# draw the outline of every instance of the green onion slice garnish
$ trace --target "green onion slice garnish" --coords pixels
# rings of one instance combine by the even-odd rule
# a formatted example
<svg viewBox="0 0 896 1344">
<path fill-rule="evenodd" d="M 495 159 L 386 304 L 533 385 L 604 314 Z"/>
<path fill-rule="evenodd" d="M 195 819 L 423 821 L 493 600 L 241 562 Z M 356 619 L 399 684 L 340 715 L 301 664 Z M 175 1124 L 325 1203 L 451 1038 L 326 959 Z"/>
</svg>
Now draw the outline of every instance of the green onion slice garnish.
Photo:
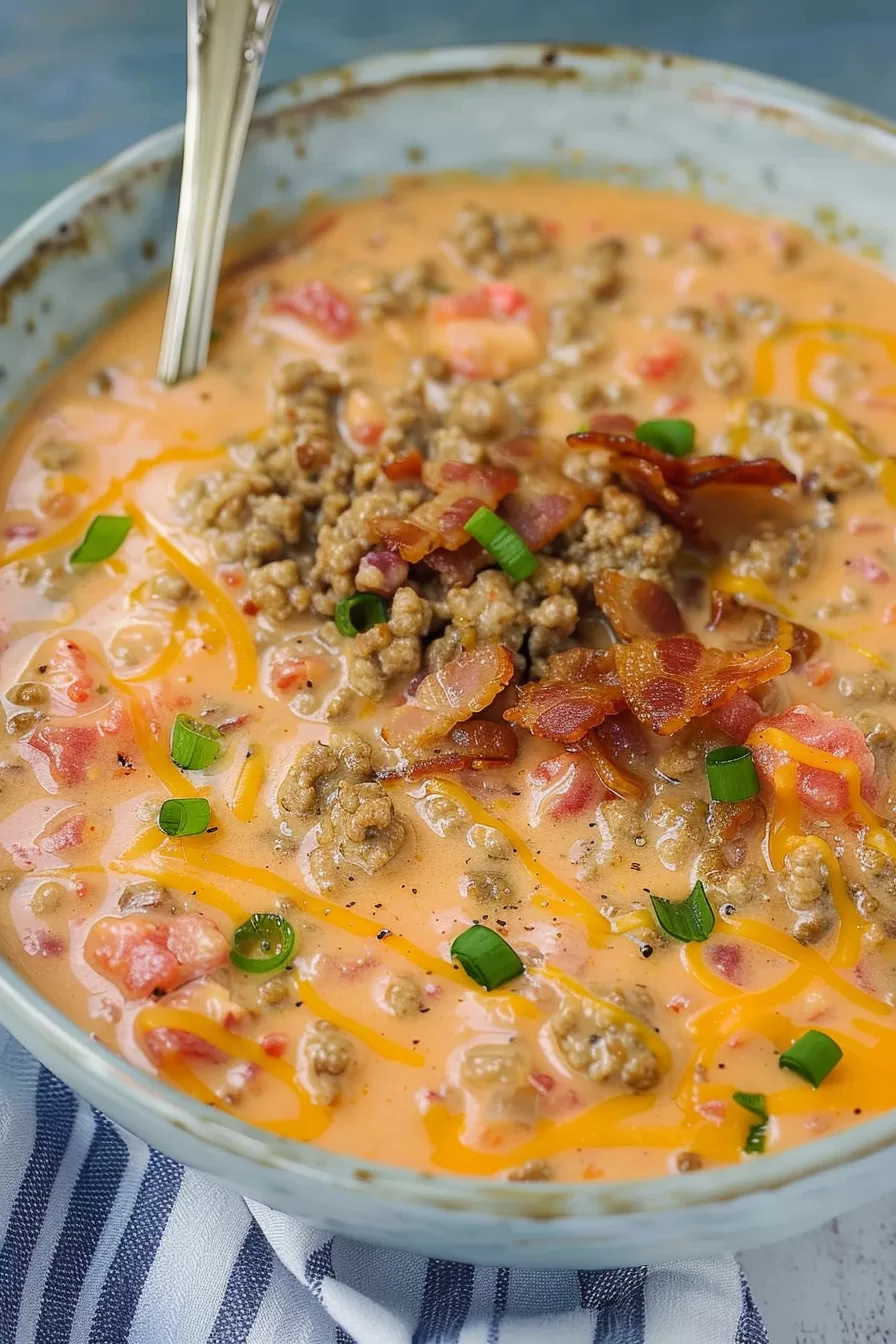
<svg viewBox="0 0 896 1344">
<path fill-rule="evenodd" d="M 276 913 L 257 913 L 235 929 L 233 935 L 233 947 L 230 954 L 231 963 L 242 971 L 255 974 L 272 972 L 278 970 L 289 962 L 295 950 L 296 939 L 295 930 L 288 920 Z"/>
<path fill-rule="evenodd" d="M 125 516 L 100 515 L 92 520 L 81 543 L 71 554 L 70 561 L 74 564 L 92 564 L 102 562 L 114 554 L 124 541 L 132 526 L 132 518 Z"/>
<path fill-rule="evenodd" d="M 184 770 L 202 770 L 213 764 L 223 752 L 225 739 L 219 730 L 210 724 L 205 724 L 185 714 L 178 714 L 173 723 L 170 742 L 170 755 L 174 764 Z"/>
<path fill-rule="evenodd" d="M 705 758 L 705 766 L 712 800 L 722 802 L 739 802 L 755 798 L 759 792 L 759 782 L 751 750 L 745 746 L 727 746 L 710 751 Z"/>
<path fill-rule="evenodd" d="M 346 637 L 353 638 L 388 620 L 388 613 L 384 599 L 372 593 L 362 593 L 338 600 L 334 614 L 334 621 L 340 634 Z"/>
<path fill-rule="evenodd" d="M 695 425 L 686 419 L 654 419 L 642 423 L 635 430 L 636 439 L 661 452 L 674 457 L 685 457 L 693 451 L 695 440 Z"/>
<path fill-rule="evenodd" d="M 513 580 L 517 581 L 529 578 L 536 568 L 536 559 L 523 539 L 511 526 L 486 507 L 479 507 L 464 526 L 464 530 L 481 544 Z"/>
<path fill-rule="evenodd" d="M 817 1089 L 842 1058 L 843 1053 L 838 1044 L 823 1032 L 811 1029 L 803 1035 L 779 1057 L 779 1066 L 793 1071 Z"/>
<path fill-rule="evenodd" d="M 761 1153 L 765 1151 L 768 1121 L 768 1114 L 766 1100 L 764 1094 L 735 1091 L 732 1098 L 735 1103 L 758 1118 L 758 1122 L 750 1127 L 745 1142 L 743 1152 L 748 1153 Z"/>
<path fill-rule="evenodd" d="M 692 891 L 685 900 L 674 902 L 651 894 L 650 898 L 658 924 L 668 935 L 681 942 L 704 942 L 713 930 L 715 922 L 715 914 L 701 881 L 697 881 Z"/>
<path fill-rule="evenodd" d="M 456 937 L 451 946 L 451 957 L 458 962 L 468 976 L 487 990 L 492 990 L 523 973 L 523 964 L 514 949 L 495 931 L 483 925 L 474 925 Z"/>
<path fill-rule="evenodd" d="M 166 835 L 176 837 L 203 834 L 208 828 L 210 820 L 210 804 L 206 798 L 187 798 L 185 799 L 167 799 L 161 806 L 158 816 L 158 826 Z"/>
</svg>

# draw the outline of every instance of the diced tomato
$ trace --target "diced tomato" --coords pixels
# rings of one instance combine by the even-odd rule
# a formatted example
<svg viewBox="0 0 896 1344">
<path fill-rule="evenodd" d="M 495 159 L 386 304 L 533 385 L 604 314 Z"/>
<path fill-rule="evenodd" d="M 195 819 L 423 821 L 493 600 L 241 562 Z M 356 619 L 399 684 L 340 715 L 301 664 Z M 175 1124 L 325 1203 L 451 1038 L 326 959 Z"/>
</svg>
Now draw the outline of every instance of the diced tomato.
<svg viewBox="0 0 896 1344">
<path fill-rule="evenodd" d="M 332 341 L 344 341 L 354 334 L 357 324 L 355 315 L 348 301 L 330 285 L 320 280 L 310 280 L 283 294 L 275 296 L 272 302 L 273 311 L 292 315 L 313 326 Z"/>
<path fill-rule="evenodd" d="M 219 576 L 222 582 L 229 587 L 237 588 L 242 586 L 245 582 L 245 573 L 240 569 L 226 567 L 222 567 L 219 571 Z"/>
<path fill-rule="evenodd" d="M 756 702 L 747 692 L 737 691 L 733 697 L 714 711 L 710 717 L 716 725 L 737 742 L 743 743 L 753 728 L 763 716 L 762 711 Z"/>
<path fill-rule="evenodd" d="M 215 1046 L 193 1033 L 174 1028 L 154 1028 L 143 1036 L 142 1043 L 147 1052 L 156 1063 L 163 1062 L 166 1056 L 175 1055 L 217 1063 L 222 1063 L 227 1059 L 227 1055 Z"/>
<path fill-rule="evenodd" d="M 889 582 L 891 577 L 889 571 L 873 557 L 868 555 L 861 555 L 848 558 L 845 563 L 855 572 L 872 584 L 884 584 Z"/>
<path fill-rule="evenodd" d="M 600 782 L 587 756 L 564 751 L 540 762 L 530 774 L 534 789 L 534 815 L 536 822 L 546 816 L 559 820 L 579 817 L 588 810 L 595 810 L 598 804 L 613 796 Z"/>
<path fill-rule="evenodd" d="M 532 306 L 527 296 L 514 285 L 504 282 L 490 282 L 470 291 L 459 291 L 437 296 L 430 302 L 429 315 L 433 321 L 439 323 L 465 319 L 504 318 L 516 321 L 529 322 L 532 318 Z"/>
<path fill-rule="evenodd" d="M 775 770 L 788 761 L 786 754 L 763 740 L 760 733 L 763 728 L 777 729 L 788 734 L 802 744 L 854 762 L 859 772 L 861 793 L 865 801 L 873 806 L 879 791 L 875 775 L 875 759 L 858 726 L 850 720 L 838 718 L 809 705 L 795 705 L 777 715 L 759 720 L 749 740 L 757 770 L 765 786 L 773 789 Z M 848 811 L 849 799 L 847 780 L 833 770 L 797 763 L 796 788 L 802 802 L 817 814 L 842 815 Z"/>
<path fill-rule="evenodd" d="M 709 964 L 720 976 L 736 985 L 744 985 L 743 953 L 740 947 L 734 943 L 713 941 L 707 943 L 705 956 Z"/>
<path fill-rule="evenodd" d="M 727 1104 L 724 1100 L 718 1099 L 711 1099 L 704 1102 L 698 1103 L 695 1108 L 698 1113 L 706 1119 L 717 1125 L 721 1125 L 725 1118 L 727 1110 Z"/>
<path fill-rule="evenodd" d="M 825 686 L 832 680 L 834 668 L 830 661 L 822 659 L 814 659 L 804 665 L 803 673 L 810 684 L 817 687 Z"/>
<path fill-rule="evenodd" d="M 289 1043 L 289 1039 L 285 1033 L 269 1033 L 261 1038 L 260 1043 L 266 1054 L 274 1058 L 281 1058 L 285 1053 Z"/>
<path fill-rule="evenodd" d="M 883 524 L 876 519 L 863 515 L 852 515 L 847 521 L 847 530 L 852 535 L 863 535 L 877 533 L 883 531 Z"/>
<path fill-rule="evenodd" d="M 22 947 L 29 956 L 58 957 L 65 951 L 65 944 L 61 937 L 44 928 L 28 930 L 22 937 Z"/>
<path fill-rule="evenodd" d="M 184 979 L 194 979 L 227 963 L 230 949 L 228 941 L 209 917 L 199 912 L 177 916 L 167 928 L 167 946 L 176 958 L 184 974 Z"/>
<path fill-rule="evenodd" d="M 271 683 L 276 690 L 285 692 L 301 686 L 316 685 L 325 679 L 332 669 L 324 657 L 317 655 L 299 655 L 286 652 L 281 655 L 275 655 L 271 669 Z"/>
<path fill-rule="evenodd" d="M 540 1093 L 545 1094 L 550 1092 L 556 1087 L 556 1080 L 553 1075 L 542 1072 L 534 1072 L 529 1075 L 529 1082 Z"/>
<path fill-rule="evenodd" d="M 689 407 L 692 400 L 690 396 L 682 394 L 677 395 L 669 394 L 663 394 L 657 400 L 654 406 L 655 415 L 663 417 L 678 416 Z"/>
<path fill-rule="evenodd" d="M 635 373 L 642 379 L 653 382 L 664 381 L 680 371 L 686 353 L 680 344 L 669 339 L 662 339 L 636 359 L 634 366 Z"/>
<path fill-rule="evenodd" d="M 501 380 L 537 363 L 541 355 L 541 345 L 532 327 L 520 321 L 499 320 L 488 318 L 475 318 L 444 322 L 434 327 L 431 339 L 431 349 L 447 361 L 455 374 L 470 379 Z"/>
<path fill-rule="evenodd" d="M 26 740 L 27 745 L 46 757 L 49 762 L 51 774 L 57 783 L 66 786 L 84 783 L 88 769 L 94 760 L 100 743 L 100 735 L 95 727 L 77 725 L 67 726 L 55 726 L 43 723 Z"/>
<path fill-rule="evenodd" d="M 680 994 L 676 994 L 667 1001 L 666 1007 L 674 1013 L 679 1014 L 686 1010 L 690 1005 L 690 1001 L 688 997 Z"/>
<path fill-rule="evenodd" d="M 37 524 L 24 522 L 9 524 L 4 530 L 4 538 L 11 540 L 21 540 L 25 541 L 34 539 L 40 534 L 40 529 Z"/>
<path fill-rule="evenodd" d="M 39 847 L 45 853 L 56 853 L 80 847 L 84 842 L 89 819 L 84 812 L 66 813 L 61 822 L 56 824 L 42 835 L 39 841 Z"/>
<path fill-rule="evenodd" d="M 128 997 L 141 998 L 155 991 L 166 993 L 226 963 L 229 955 L 229 944 L 211 920 L 203 914 L 179 915 L 167 925 L 157 925 L 144 915 L 101 918 L 91 929 L 85 945 L 85 956 L 89 964 L 117 982 Z"/>
</svg>

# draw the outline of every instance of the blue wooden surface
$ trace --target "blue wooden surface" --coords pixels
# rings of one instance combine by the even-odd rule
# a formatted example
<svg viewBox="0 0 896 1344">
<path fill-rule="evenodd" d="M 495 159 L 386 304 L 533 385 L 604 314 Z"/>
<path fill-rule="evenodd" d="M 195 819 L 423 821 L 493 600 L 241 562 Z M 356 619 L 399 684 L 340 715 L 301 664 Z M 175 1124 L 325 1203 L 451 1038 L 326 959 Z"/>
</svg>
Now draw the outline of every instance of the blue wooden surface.
<svg viewBox="0 0 896 1344">
<path fill-rule="evenodd" d="M 655 46 L 734 62 L 811 84 L 896 117 L 896 4 L 891 0 L 853 0 L 847 18 L 843 0 L 642 0 L 555 0 L 547 7 L 528 0 L 332 0 L 283 0 L 265 78 L 271 82 L 377 50 L 457 42 L 553 39 Z M 135 140 L 180 118 L 182 108 L 184 0 L 0 0 L 0 234 L 5 233 L 56 190 Z"/>
</svg>

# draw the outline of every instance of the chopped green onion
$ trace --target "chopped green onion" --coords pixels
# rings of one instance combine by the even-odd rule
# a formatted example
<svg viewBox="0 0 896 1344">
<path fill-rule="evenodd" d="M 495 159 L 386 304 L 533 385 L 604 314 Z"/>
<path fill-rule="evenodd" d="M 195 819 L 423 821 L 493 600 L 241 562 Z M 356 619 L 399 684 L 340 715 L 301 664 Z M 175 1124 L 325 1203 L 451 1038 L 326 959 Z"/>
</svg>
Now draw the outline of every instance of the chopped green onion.
<svg viewBox="0 0 896 1344">
<path fill-rule="evenodd" d="M 464 526 L 464 530 L 478 541 L 493 557 L 505 572 L 515 581 L 527 579 L 536 569 L 536 559 L 523 539 L 513 528 L 488 508 L 482 507 L 476 510 Z"/>
<path fill-rule="evenodd" d="M 295 949 L 296 938 L 293 926 L 284 917 L 274 913 L 257 913 L 235 929 L 233 935 L 233 947 L 230 954 L 231 963 L 242 971 L 255 974 L 274 972 L 289 963 Z"/>
<path fill-rule="evenodd" d="M 759 1123 L 752 1125 L 749 1130 L 746 1138 L 743 1152 L 748 1153 L 761 1153 L 765 1151 L 767 1134 L 768 1116 L 766 1100 L 763 1094 L 734 1091 L 732 1099 L 735 1103 L 758 1118 Z"/>
<path fill-rule="evenodd" d="M 200 770 L 206 768 L 215 762 L 224 750 L 224 737 L 218 729 L 209 724 L 204 724 L 185 714 L 177 714 L 173 724 L 170 742 L 170 755 L 174 764 L 184 770 Z"/>
<path fill-rule="evenodd" d="M 695 427 L 692 422 L 682 419 L 667 419 L 663 418 L 646 421 L 639 425 L 635 432 L 636 439 L 661 452 L 674 457 L 684 457 L 692 452 L 695 441 Z"/>
<path fill-rule="evenodd" d="M 463 932 L 452 942 L 451 957 L 458 962 L 468 976 L 487 990 L 492 990 L 523 973 L 523 964 L 514 949 L 498 933 L 483 925 L 474 925 Z"/>
<path fill-rule="evenodd" d="M 779 1057 L 779 1066 L 793 1071 L 816 1088 L 821 1084 L 842 1058 L 843 1053 L 838 1044 L 823 1032 L 812 1029 L 804 1034 Z"/>
<path fill-rule="evenodd" d="M 166 835 L 176 837 L 203 834 L 208 828 L 210 820 L 210 804 L 206 798 L 187 798 L 185 799 L 167 799 L 161 806 L 158 816 L 158 826 Z"/>
<path fill-rule="evenodd" d="M 728 746 L 709 751 L 704 759 L 712 800 L 722 802 L 736 802 L 745 801 L 757 796 L 759 792 L 759 782 L 751 750 L 745 746 Z"/>
<path fill-rule="evenodd" d="M 117 551 L 125 539 L 132 526 L 132 518 L 125 516 L 100 515 L 92 520 L 81 543 L 71 554 L 70 561 L 74 564 L 93 564 L 106 560 Z"/>
<path fill-rule="evenodd" d="M 704 942 L 712 932 L 715 922 L 714 910 L 707 897 L 702 882 L 698 880 L 688 897 L 684 901 L 674 902 L 651 894 L 650 898 L 657 921 L 662 929 L 672 937 L 681 942 Z"/>
<path fill-rule="evenodd" d="M 341 599 L 337 603 L 334 614 L 334 621 L 340 634 L 346 637 L 353 638 L 388 620 L 388 612 L 383 598 L 371 593 L 355 594 L 350 597 Z"/>
</svg>

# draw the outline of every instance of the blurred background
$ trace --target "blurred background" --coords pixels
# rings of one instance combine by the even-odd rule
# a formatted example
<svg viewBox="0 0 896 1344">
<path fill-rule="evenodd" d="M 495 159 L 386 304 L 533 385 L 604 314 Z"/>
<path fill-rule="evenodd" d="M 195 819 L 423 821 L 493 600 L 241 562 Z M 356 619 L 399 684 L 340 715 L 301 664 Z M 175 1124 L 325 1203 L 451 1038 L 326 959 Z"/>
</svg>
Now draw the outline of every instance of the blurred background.
<svg viewBox="0 0 896 1344">
<path fill-rule="evenodd" d="M 375 51 L 464 42 L 492 42 L 511 39 L 616 43 L 663 48 L 732 62 L 812 85 L 896 118 L 896 81 L 893 77 L 893 54 L 896 49 L 896 2 L 889 0 L 747 0 L 563 0 L 541 5 L 519 0 L 283 0 L 264 81 L 274 82 Z M 181 118 L 183 102 L 185 0 L 0 0 L 0 237 L 49 196 L 130 143 Z"/>
</svg>

